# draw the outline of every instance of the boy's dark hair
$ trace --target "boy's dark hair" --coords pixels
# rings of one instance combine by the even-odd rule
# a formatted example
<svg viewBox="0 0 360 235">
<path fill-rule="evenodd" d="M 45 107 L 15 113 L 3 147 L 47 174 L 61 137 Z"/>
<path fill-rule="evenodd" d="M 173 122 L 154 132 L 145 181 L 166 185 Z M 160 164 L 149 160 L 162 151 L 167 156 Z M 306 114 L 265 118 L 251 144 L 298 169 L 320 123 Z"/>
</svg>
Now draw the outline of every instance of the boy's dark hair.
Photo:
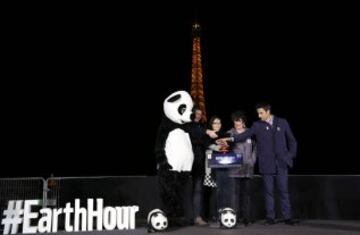
<svg viewBox="0 0 360 235">
<path fill-rule="evenodd" d="M 238 121 L 242 120 L 243 123 L 246 123 L 247 119 L 247 118 L 244 112 L 239 110 L 231 114 L 231 117 L 232 121 Z"/>
<path fill-rule="evenodd" d="M 271 107 L 270 103 L 266 102 L 263 102 L 256 104 L 256 109 L 262 108 L 263 109 L 266 111 L 271 111 Z"/>
</svg>

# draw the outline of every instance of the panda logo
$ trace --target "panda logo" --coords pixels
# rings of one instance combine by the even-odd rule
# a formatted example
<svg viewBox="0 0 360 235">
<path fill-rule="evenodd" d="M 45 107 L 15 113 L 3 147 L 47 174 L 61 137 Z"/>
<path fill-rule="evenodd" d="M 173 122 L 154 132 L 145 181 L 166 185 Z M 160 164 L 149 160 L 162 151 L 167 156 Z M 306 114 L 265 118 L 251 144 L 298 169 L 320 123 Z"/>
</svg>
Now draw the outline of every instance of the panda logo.
<svg viewBox="0 0 360 235">
<path fill-rule="evenodd" d="M 168 220 L 163 211 L 159 209 L 155 209 L 150 212 L 149 212 L 147 220 L 148 230 L 148 232 L 164 231 L 168 226 Z"/>
<path fill-rule="evenodd" d="M 177 91 L 165 99 L 163 106 L 165 115 L 172 121 L 178 124 L 182 124 L 186 123 L 191 122 L 191 113 L 192 115 L 193 102 L 191 97 L 188 92 L 184 91 Z"/>
<path fill-rule="evenodd" d="M 236 225 L 236 214 L 234 210 L 230 208 L 219 209 L 220 217 L 220 222 L 223 227 L 228 228 L 234 228 Z"/>
<path fill-rule="evenodd" d="M 184 172 L 188 172 L 192 170 L 192 167 L 194 158 L 192 146 L 189 134 L 182 128 L 183 124 L 191 122 L 191 117 L 193 106 L 193 102 L 191 97 L 188 92 L 184 91 L 177 91 L 166 98 L 163 104 L 164 112 L 167 118 L 171 121 L 179 125 L 175 128 L 170 131 L 166 140 L 165 147 L 165 151 L 167 158 L 168 163 L 172 166 L 171 171 Z"/>
</svg>

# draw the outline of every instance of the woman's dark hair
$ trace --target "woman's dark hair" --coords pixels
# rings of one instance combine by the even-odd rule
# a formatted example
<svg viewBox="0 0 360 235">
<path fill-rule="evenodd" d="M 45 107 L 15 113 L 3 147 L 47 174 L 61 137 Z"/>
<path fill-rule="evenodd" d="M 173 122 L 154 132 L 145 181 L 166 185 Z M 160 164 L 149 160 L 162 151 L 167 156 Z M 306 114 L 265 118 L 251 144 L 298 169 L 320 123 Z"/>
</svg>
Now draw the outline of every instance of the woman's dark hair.
<svg viewBox="0 0 360 235">
<path fill-rule="evenodd" d="M 239 110 L 237 111 L 236 111 L 233 113 L 232 113 L 231 117 L 232 121 L 240 121 L 240 120 L 244 123 L 246 123 L 247 119 L 247 118 L 244 112 Z"/>
<path fill-rule="evenodd" d="M 217 119 L 221 121 L 221 120 L 222 119 L 217 116 L 212 116 L 208 124 L 209 125 L 209 129 L 212 130 L 213 130 L 212 127 L 213 122 Z"/>
</svg>

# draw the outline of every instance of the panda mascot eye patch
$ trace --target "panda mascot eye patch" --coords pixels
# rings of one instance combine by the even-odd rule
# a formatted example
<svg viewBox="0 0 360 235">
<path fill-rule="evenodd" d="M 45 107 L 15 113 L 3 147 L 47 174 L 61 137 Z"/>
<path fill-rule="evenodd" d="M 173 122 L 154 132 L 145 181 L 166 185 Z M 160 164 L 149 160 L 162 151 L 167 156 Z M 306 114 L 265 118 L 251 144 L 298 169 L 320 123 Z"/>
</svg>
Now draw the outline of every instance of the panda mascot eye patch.
<svg viewBox="0 0 360 235">
<path fill-rule="evenodd" d="M 186 106 L 187 105 L 183 104 L 179 106 L 178 111 L 181 116 L 186 110 Z"/>
<path fill-rule="evenodd" d="M 229 228 L 234 228 L 236 225 L 236 214 L 234 210 L 230 208 L 219 209 L 220 217 L 220 222 L 222 227 Z"/>
<path fill-rule="evenodd" d="M 162 210 L 158 209 L 155 209 L 148 213 L 147 223 L 148 231 L 149 232 L 164 231 L 168 226 L 168 220 L 165 214 Z"/>
</svg>

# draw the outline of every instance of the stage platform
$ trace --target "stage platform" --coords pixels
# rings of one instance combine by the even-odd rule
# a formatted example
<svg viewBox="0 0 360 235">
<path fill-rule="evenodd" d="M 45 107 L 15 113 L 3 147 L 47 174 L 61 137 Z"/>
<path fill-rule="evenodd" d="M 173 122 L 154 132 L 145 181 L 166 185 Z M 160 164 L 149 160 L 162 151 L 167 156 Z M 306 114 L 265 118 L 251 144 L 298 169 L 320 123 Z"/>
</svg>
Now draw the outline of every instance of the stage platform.
<svg viewBox="0 0 360 235">
<path fill-rule="evenodd" d="M 237 234 L 246 235 L 314 235 L 345 235 L 360 234 L 360 221 L 330 220 L 306 220 L 301 222 L 295 226 L 291 226 L 280 223 L 270 226 L 263 225 L 263 221 L 259 221 L 247 227 L 241 225 L 234 229 L 221 229 L 209 227 L 201 227 L 191 226 L 187 227 L 170 229 L 164 232 L 158 233 L 149 233 L 153 235 L 159 234 L 184 235 L 229 235 Z M 130 231 L 97 231 L 89 232 L 69 233 L 63 232 L 53 233 L 51 234 L 64 235 L 74 234 L 83 235 L 124 235 L 122 234 L 131 235 L 137 235 L 148 234 L 145 228 L 139 226 L 136 230 Z"/>
<path fill-rule="evenodd" d="M 255 176 L 251 183 L 251 219 L 257 222 L 248 227 L 241 226 L 235 229 L 229 230 L 207 227 L 202 228 L 193 226 L 169 230 L 159 234 L 206 235 L 217 234 L 278 234 L 284 234 L 288 235 L 297 234 L 307 235 L 314 234 L 318 235 L 345 234 L 360 234 L 360 175 L 352 176 L 332 176 L 324 175 L 317 176 L 307 175 L 301 176 L 289 175 L 289 186 L 294 218 L 300 219 L 300 225 L 293 227 L 281 223 L 268 227 L 263 225 L 265 216 L 265 208 L 263 194 L 263 183 L 260 176 Z M 100 198 L 104 200 L 104 206 L 130 206 L 135 205 L 139 206 L 139 210 L 136 214 L 136 221 L 137 229 L 133 231 L 103 231 L 83 232 L 77 233 L 86 235 L 119 234 L 147 234 L 145 223 L 147 215 L 150 211 L 156 208 L 161 208 L 158 185 L 158 180 L 156 176 L 145 176 L 115 177 L 110 176 L 106 177 L 86 177 L 50 178 L 46 180 L 41 178 L 27 179 L 0 179 L 0 216 L 7 207 L 9 200 L 41 199 L 44 207 L 53 208 L 64 208 L 67 202 L 74 206 L 74 199 L 81 199 L 81 207 L 86 207 L 87 198 Z M 184 205 L 185 215 L 187 219 L 193 218 L 192 197 L 192 185 L 190 179 L 184 188 Z M 64 218 L 59 216 L 59 231 L 64 230 Z M 279 205 L 277 202 L 277 218 L 281 218 Z M 63 235 L 72 233 L 58 232 Z M 0 226 L 0 234 L 2 234 L 2 226 Z M 204 208 L 210 206 L 206 204 Z"/>
</svg>

